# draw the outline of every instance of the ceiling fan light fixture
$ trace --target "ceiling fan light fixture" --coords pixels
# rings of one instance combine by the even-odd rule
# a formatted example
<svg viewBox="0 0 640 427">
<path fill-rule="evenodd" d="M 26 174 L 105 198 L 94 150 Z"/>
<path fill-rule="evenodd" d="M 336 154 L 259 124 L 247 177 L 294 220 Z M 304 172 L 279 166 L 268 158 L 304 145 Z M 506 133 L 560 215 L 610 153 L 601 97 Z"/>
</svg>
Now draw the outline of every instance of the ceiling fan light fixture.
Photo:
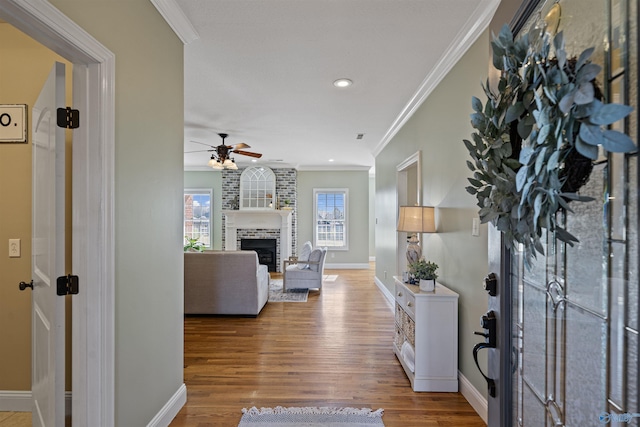
<svg viewBox="0 0 640 427">
<path fill-rule="evenodd" d="M 345 78 L 342 78 L 335 80 L 333 83 L 334 86 L 338 88 L 345 88 L 351 86 L 353 83 L 353 81 L 349 79 Z"/>
</svg>

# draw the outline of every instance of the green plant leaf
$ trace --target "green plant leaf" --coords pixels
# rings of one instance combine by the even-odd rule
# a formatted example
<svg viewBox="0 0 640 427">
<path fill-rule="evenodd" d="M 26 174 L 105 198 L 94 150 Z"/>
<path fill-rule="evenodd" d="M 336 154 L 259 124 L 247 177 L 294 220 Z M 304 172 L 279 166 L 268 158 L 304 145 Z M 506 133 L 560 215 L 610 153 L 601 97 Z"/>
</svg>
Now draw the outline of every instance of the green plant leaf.
<svg viewBox="0 0 640 427">
<path fill-rule="evenodd" d="M 560 151 L 557 150 L 552 153 L 547 162 L 547 170 L 550 171 L 557 169 L 559 159 Z"/>
<path fill-rule="evenodd" d="M 604 104 L 600 103 L 599 107 L 593 111 L 589 118 L 590 122 L 597 125 L 608 125 L 616 122 L 627 116 L 633 111 L 633 107 L 621 104 Z"/>
<path fill-rule="evenodd" d="M 536 157 L 535 166 L 535 175 L 539 175 L 545 162 L 545 155 L 548 147 L 544 146 L 537 155 Z"/>
<path fill-rule="evenodd" d="M 578 72 L 576 76 L 576 82 L 580 84 L 589 82 L 595 79 L 600 72 L 602 67 L 596 64 L 592 63 L 588 63 L 581 68 Z"/>
<path fill-rule="evenodd" d="M 473 127 L 479 130 L 483 129 L 485 125 L 485 119 L 483 114 L 479 113 L 474 113 L 470 115 L 471 119 L 471 123 Z"/>
<path fill-rule="evenodd" d="M 603 139 L 601 130 L 598 126 L 590 125 L 584 122 L 580 125 L 579 136 L 583 142 L 587 144 L 596 146 L 603 143 Z"/>
<path fill-rule="evenodd" d="M 473 163 L 467 160 L 466 162 L 467 166 L 471 171 L 475 171 L 476 169 L 476 168 Z"/>
<path fill-rule="evenodd" d="M 519 162 L 523 165 L 527 165 L 531 159 L 532 155 L 534 154 L 534 150 L 530 147 L 526 146 L 521 149 L 521 151 L 519 157 Z"/>
<path fill-rule="evenodd" d="M 615 130 L 605 130 L 602 135 L 603 137 L 603 141 L 602 145 L 607 151 L 614 152 L 619 152 L 621 153 L 634 151 L 636 148 L 635 144 L 630 137 L 625 134 Z"/>
<path fill-rule="evenodd" d="M 472 99 L 472 106 L 473 110 L 479 113 L 482 113 L 483 109 L 483 105 L 481 101 L 477 97 L 473 96 Z"/>
<path fill-rule="evenodd" d="M 476 187 L 468 186 L 464 188 L 468 193 L 472 195 L 476 195 L 477 193 Z"/>
<path fill-rule="evenodd" d="M 574 99 L 574 103 L 580 105 L 589 103 L 594 100 L 594 87 L 590 82 L 586 82 L 579 85 L 575 93 Z"/>
<path fill-rule="evenodd" d="M 596 160 L 598 156 L 598 147 L 593 145 L 585 144 L 579 136 L 574 140 L 575 147 L 580 154 L 592 160 Z"/>
<path fill-rule="evenodd" d="M 474 186 L 477 187 L 481 187 L 483 186 L 482 182 L 472 178 L 467 178 L 470 183 Z"/>
<path fill-rule="evenodd" d="M 518 171 L 516 175 L 516 187 L 517 191 L 521 191 L 523 188 L 527 180 L 527 175 L 528 169 L 526 166 L 522 166 Z"/>
<path fill-rule="evenodd" d="M 592 55 L 595 49 L 595 47 L 590 47 L 582 52 L 577 60 L 575 68 L 580 69 Z"/>
<path fill-rule="evenodd" d="M 520 118 L 520 116 L 524 113 L 525 109 L 523 104 L 522 102 L 518 102 L 508 107 L 510 108 L 507 109 L 505 120 L 508 124 L 509 123 Z"/>
<path fill-rule="evenodd" d="M 571 109 L 574 103 L 574 100 L 576 92 L 572 90 L 562 97 L 562 98 L 558 104 L 558 105 L 563 114 L 568 114 Z"/>
</svg>

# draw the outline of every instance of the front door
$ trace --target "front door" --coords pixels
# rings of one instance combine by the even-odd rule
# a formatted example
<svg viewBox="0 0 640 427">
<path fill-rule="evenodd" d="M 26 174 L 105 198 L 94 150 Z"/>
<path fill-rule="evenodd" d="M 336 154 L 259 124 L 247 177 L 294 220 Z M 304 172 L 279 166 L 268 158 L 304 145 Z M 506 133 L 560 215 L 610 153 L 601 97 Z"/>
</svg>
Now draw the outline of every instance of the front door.
<svg viewBox="0 0 640 427">
<path fill-rule="evenodd" d="M 32 310 L 32 394 L 33 398 L 32 423 L 34 427 L 62 427 L 65 421 L 64 404 L 64 349 L 65 337 L 64 308 L 65 298 L 56 295 L 56 278 L 64 275 L 65 262 L 64 237 L 64 221 L 65 139 L 64 130 L 56 125 L 56 108 L 64 106 L 65 94 L 65 65 L 56 62 L 33 108 L 32 119 L 32 268 L 33 289 Z"/>
<path fill-rule="evenodd" d="M 510 312 L 501 311 L 499 328 L 507 334 L 495 355 L 500 362 L 500 371 L 488 374 L 498 379 L 498 399 L 489 403 L 489 426 L 640 426 L 638 357 L 639 345 L 638 154 L 608 153 L 602 152 L 587 183 L 580 190 L 580 195 L 592 197 L 593 201 L 585 203 L 571 202 L 571 212 L 558 213 L 558 219 L 580 242 L 572 247 L 563 243 L 550 234 L 546 235 L 545 256 L 538 256 L 530 269 L 525 267 L 521 251 L 513 251 L 510 258 L 502 259 L 501 270 L 511 273 L 501 278 Z M 576 53 L 595 45 L 594 61 L 604 66 L 604 72 L 597 77 L 608 101 L 632 105 L 638 115 L 637 77 L 638 73 L 638 3 L 626 0 L 562 0 L 562 29 L 568 46 Z M 613 125 L 616 129 L 625 131 L 637 141 L 638 129 L 636 117 Z M 546 12 L 533 14 L 533 23 Z"/>
</svg>

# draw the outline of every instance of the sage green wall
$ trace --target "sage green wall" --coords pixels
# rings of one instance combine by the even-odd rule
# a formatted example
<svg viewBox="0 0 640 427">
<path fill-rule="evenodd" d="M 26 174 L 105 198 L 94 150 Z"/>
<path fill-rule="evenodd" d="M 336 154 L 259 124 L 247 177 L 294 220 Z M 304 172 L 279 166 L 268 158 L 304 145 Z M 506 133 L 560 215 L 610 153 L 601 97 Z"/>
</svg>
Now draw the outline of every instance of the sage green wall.
<svg viewBox="0 0 640 427">
<path fill-rule="evenodd" d="M 368 171 L 297 171 L 297 218 L 298 248 L 306 241 L 313 241 L 313 188 L 349 188 L 349 193 L 348 209 L 349 245 L 349 251 L 329 251 L 326 264 L 367 264 L 369 257 L 369 176 Z"/>
<path fill-rule="evenodd" d="M 375 176 L 370 174 L 369 177 L 369 258 L 375 258 Z"/>
<path fill-rule="evenodd" d="M 475 199 L 464 190 L 470 173 L 465 163 L 468 156 L 462 140 L 470 137 L 472 131 L 469 118 L 471 96 L 484 97 L 480 83 L 486 80 L 489 60 L 489 37 L 486 31 L 472 46 L 379 155 L 376 159 L 376 276 L 391 292 L 396 271 L 396 166 L 418 150 L 422 152 L 422 189 L 423 204 L 437 207 L 437 234 L 424 234 L 423 255 L 439 264 L 439 282 L 459 293 L 459 369 L 475 388 L 486 395 L 486 384 L 475 366 L 472 356 L 473 345 L 481 340 L 472 332 L 479 329 L 479 318 L 487 309 L 487 296 L 481 285 L 481 280 L 487 273 L 487 227 L 480 226 L 480 237 L 471 236 L 472 220 L 476 215 Z"/>
<path fill-rule="evenodd" d="M 183 251 L 182 247 L 183 147 L 183 45 L 149 0 L 51 0 L 52 4 L 115 54 L 116 73 L 115 86 L 115 281 L 115 424 L 119 426 L 146 426 L 183 384 Z"/>
<path fill-rule="evenodd" d="M 212 245 L 212 249 L 217 250 L 222 250 L 222 173 L 218 171 L 184 171 L 184 188 L 188 188 L 192 189 L 197 188 L 213 189 L 212 208 L 212 230 L 213 236 Z"/>
</svg>

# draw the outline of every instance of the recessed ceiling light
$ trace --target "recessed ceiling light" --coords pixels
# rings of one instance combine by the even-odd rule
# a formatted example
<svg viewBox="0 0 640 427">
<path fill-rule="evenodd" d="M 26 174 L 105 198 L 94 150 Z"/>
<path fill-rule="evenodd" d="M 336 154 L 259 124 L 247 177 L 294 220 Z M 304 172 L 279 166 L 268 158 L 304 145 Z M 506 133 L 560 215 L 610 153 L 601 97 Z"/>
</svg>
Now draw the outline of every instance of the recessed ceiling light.
<svg viewBox="0 0 640 427">
<path fill-rule="evenodd" d="M 335 80 L 333 83 L 335 87 L 341 88 L 345 88 L 351 86 L 353 83 L 350 79 L 342 78 L 341 79 Z"/>
<path fill-rule="evenodd" d="M 256 163 L 257 161 L 257 159 L 252 159 L 251 162 Z"/>
<path fill-rule="evenodd" d="M 334 162 L 334 159 L 330 159 L 327 161 L 331 162 Z"/>
</svg>

